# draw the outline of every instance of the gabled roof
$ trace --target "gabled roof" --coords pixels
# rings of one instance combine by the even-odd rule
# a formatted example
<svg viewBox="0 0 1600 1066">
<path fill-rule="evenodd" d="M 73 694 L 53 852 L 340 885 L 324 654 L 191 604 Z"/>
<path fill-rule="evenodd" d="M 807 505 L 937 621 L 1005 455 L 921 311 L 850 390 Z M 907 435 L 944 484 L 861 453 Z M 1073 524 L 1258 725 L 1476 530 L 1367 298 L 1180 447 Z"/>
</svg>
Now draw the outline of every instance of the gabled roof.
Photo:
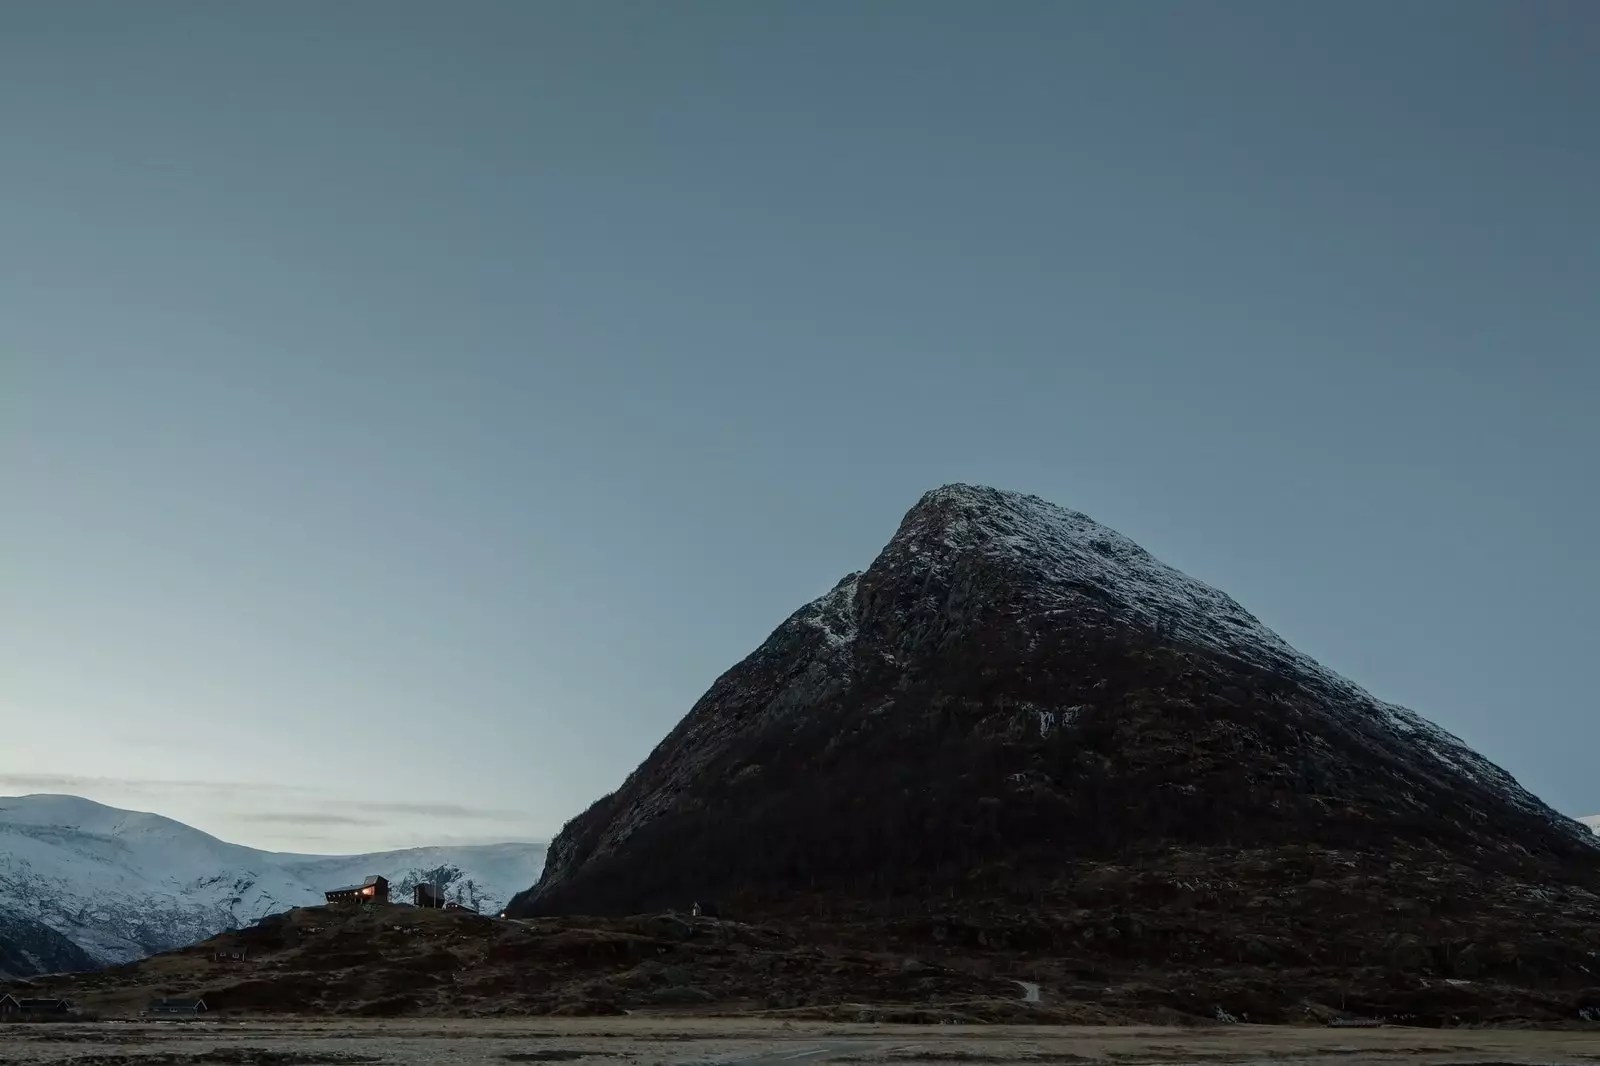
<svg viewBox="0 0 1600 1066">
<path fill-rule="evenodd" d="M 19 999 L 9 995 L 5 998 L 11 999 L 21 1010 L 65 1010 L 71 1005 L 67 1000 L 60 998 L 27 998 Z"/>
<path fill-rule="evenodd" d="M 325 894 L 349 892 L 355 892 L 367 887 L 374 887 L 380 883 L 387 884 L 387 879 L 377 875 L 370 875 L 359 885 L 347 886 L 328 890 Z"/>
<path fill-rule="evenodd" d="M 194 998 L 161 998 L 149 1001 L 149 1009 L 155 1010 L 162 1009 L 205 1010 L 206 1006 L 202 999 Z"/>
</svg>

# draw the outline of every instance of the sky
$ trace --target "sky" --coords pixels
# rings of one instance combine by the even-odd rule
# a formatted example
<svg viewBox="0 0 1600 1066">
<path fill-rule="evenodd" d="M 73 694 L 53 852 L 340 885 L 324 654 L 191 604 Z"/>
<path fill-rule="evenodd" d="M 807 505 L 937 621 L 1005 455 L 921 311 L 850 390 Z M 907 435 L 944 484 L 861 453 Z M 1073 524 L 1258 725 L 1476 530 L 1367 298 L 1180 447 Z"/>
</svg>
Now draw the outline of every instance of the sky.
<svg viewBox="0 0 1600 1066">
<path fill-rule="evenodd" d="M 62 791 L 170 815 L 242 844 L 324 852 L 548 836 L 627 775 L 712 682 L 796 608 L 870 562 L 923 491 L 954 480 L 1022 490 L 1085 512 L 1237 599 L 1301 650 L 1450 729 L 1569 815 L 1600 812 L 1595 459 L 1600 391 L 1600 9 L 1585 0 L 1286 3 L 608 2 L 54 2 L 0 5 L 0 794 Z"/>
</svg>

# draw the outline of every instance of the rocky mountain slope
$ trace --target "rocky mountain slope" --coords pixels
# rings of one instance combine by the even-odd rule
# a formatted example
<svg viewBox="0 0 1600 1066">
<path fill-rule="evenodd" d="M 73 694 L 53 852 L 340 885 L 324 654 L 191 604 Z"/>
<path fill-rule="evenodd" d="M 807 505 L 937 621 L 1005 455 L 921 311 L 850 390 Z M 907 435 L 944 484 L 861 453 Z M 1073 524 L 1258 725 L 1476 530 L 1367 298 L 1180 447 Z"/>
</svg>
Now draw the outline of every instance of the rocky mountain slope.
<svg viewBox="0 0 1600 1066">
<path fill-rule="evenodd" d="M 98 965 L 97 961 L 60 933 L 39 921 L 12 916 L 0 911 L 0 981 L 37 974 L 90 969 Z"/>
<path fill-rule="evenodd" d="M 395 898 L 409 898 L 412 885 L 423 881 L 443 884 L 447 897 L 480 910 L 497 911 L 511 894 L 536 878 L 543 865 L 544 845 L 526 844 L 419 848 L 357 856 L 317 856 L 265 852 L 228 843 L 160 815 L 126 811 L 70 796 L 37 795 L 0 799 L 0 918 L 46 926 L 70 940 L 95 964 L 121 962 L 189 943 L 281 910 L 321 902 L 325 889 L 358 882 L 369 873 L 389 878 Z M 19 949 L 0 928 L 0 943 Z"/>
<path fill-rule="evenodd" d="M 952 485 L 924 496 L 874 562 L 789 618 L 751 655 L 721 677 L 626 782 L 562 829 L 538 885 L 511 902 L 513 915 L 624 914 L 713 902 L 726 917 L 870 926 L 893 935 L 1050 958 L 1075 957 L 1091 972 L 1114 963 L 1175 968 L 1266 966 L 1278 973 L 1397 972 L 1417 981 L 1496 979 L 1600 984 L 1600 841 L 1580 823 L 1557 814 L 1458 739 L 1409 710 L 1381 701 L 1292 648 L 1226 595 L 1166 566 L 1114 530 L 1030 496 Z"/>
</svg>

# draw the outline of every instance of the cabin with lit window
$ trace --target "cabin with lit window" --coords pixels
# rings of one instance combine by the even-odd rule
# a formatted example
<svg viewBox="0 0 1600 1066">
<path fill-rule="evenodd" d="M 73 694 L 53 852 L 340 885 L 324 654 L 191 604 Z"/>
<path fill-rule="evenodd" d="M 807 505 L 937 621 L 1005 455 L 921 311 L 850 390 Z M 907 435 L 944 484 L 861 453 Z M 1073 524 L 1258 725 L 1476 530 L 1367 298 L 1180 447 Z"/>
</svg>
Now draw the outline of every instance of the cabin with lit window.
<svg viewBox="0 0 1600 1066">
<path fill-rule="evenodd" d="M 359 885 L 345 887 L 327 891 L 324 896 L 328 905 L 336 904 L 387 903 L 389 899 L 389 882 L 383 877 L 375 875 L 368 877 Z"/>
</svg>

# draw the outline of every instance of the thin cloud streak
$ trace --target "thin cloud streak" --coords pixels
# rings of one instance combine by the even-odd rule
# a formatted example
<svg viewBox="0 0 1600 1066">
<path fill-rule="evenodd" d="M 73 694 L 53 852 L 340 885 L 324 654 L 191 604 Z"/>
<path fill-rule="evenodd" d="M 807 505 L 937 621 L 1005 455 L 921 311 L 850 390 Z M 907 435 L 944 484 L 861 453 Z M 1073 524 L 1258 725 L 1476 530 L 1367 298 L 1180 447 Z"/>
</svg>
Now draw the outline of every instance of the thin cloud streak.
<svg viewBox="0 0 1600 1066">
<path fill-rule="evenodd" d="M 112 788 L 133 791 L 188 790 L 213 790 L 221 792 L 260 791 L 283 793 L 314 793 L 318 790 L 295 786 L 245 782 L 238 782 L 101 777 L 64 774 L 21 774 L 0 771 L 0 784 L 38 790 L 66 790 L 72 792 L 100 788 Z"/>
<path fill-rule="evenodd" d="M 359 801 L 346 805 L 377 813 L 498 821 L 523 818 L 522 814 L 515 811 L 472 807 L 449 803 L 434 804 L 407 802 Z"/>
<path fill-rule="evenodd" d="M 226 797 L 243 793 L 255 795 L 270 794 L 307 799 L 313 796 L 325 802 L 375 815 L 501 822 L 522 820 L 524 813 L 511 810 L 475 807 L 449 802 L 431 803 L 412 801 L 395 801 L 346 799 L 328 790 L 300 786 L 247 782 L 90 776 L 54 773 L 46 774 L 0 772 L 0 789 L 78 794 L 111 790 L 147 795 L 159 795 L 164 792 L 201 792 Z M 325 824 L 378 825 L 379 821 L 365 820 Z M 240 815 L 241 820 L 251 820 L 249 816 Z"/>
<path fill-rule="evenodd" d="M 254 812 L 240 813 L 236 812 L 229 815 L 232 820 L 250 823 L 291 826 L 332 826 L 371 827 L 387 824 L 381 820 L 315 812 Z"/>
</svg>

